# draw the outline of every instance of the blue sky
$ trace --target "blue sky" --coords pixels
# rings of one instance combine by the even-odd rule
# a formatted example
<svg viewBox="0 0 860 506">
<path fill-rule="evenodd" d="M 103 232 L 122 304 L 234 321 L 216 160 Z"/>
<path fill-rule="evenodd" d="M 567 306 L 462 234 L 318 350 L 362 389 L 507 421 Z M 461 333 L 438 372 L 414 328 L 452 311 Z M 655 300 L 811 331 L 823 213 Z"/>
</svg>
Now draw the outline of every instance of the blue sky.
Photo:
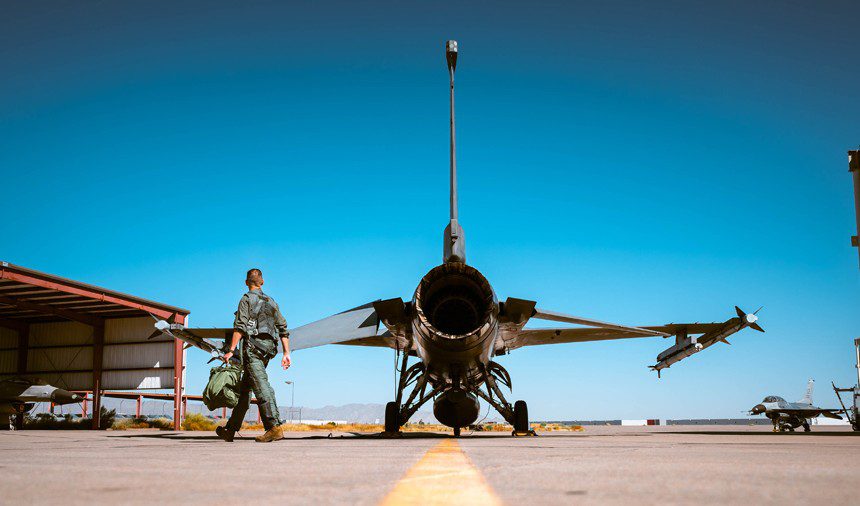
<svg viewBox="0 0 860 506">
<path fill-rule="evenodd" d="M 852 193 L 845 152 L 860 143 L 857 43 L 846 17 L 851 4 L 792 2 L 665 2 L 647 7 L 637 2 L 557 3 L 472 2 L 467 4 L 384 2 L 370 5 L 347 2 L 147 3 L 5 2 L 0 9 L 0 210 L 0 259 L 191 309 L 195 326 L 229 326 L 247 267 L 258 266 L 293 327 L 378 298 L 411 297 L 419 278 L 441 260 L 441 238 L 447 215 L 447 84 L 442 42 L 453 37 L 460 43 L 457 87 L 461 222 L 467 233 L 469 262 L 487 275 L 499 295 L 533 299 L 548 309 L 630 324 L 725 320 L 736 305 L 760 312 L 765 335 L 748 331 L 666 371 L 660 380 L 646 368 L 669 343 L 660 338 L 522 349 L 498 360 L 513 374 L 515 399 L 528 399 L 532 418 L 613 418 L 734 416 L 770 393 L 800 398 L 808 377 L 816 378 L 821 404 L 836 404 L 828 383 L 853 384 L 852 339 L 858 335 L 858 259 L 848 240 L 855 233 Z M 309 406 L 391 400 L 393 354 L 383 350 L 331 346 L 296 353 L 289 373 L 269 368 L 282 403 L 289 398 L 283 379 L 296 380 L 296 403 Z M 201 391 L 208 373 L 203 354 L 190 354 L 189 391 Z"/>
</svg>

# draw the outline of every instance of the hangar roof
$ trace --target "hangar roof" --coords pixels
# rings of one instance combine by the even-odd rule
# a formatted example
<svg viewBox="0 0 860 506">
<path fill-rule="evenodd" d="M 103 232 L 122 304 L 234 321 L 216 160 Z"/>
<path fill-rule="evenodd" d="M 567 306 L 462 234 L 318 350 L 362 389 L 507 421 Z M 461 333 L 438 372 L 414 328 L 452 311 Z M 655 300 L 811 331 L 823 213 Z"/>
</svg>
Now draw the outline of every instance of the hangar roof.
<svg viewBox="0 0 860 506">
<path fill-rule="evenodd" d="M 182 323 L 190 311 L 99 287 L 25 268 L 0 261 L 0 326 L 14 327 L 34 323 L 64 320 L 70 320 L 97 325 L 105 319 L 146 316 L 150 314 L 165 319 L 177 314 L 177 322 Z"/>
</svg>

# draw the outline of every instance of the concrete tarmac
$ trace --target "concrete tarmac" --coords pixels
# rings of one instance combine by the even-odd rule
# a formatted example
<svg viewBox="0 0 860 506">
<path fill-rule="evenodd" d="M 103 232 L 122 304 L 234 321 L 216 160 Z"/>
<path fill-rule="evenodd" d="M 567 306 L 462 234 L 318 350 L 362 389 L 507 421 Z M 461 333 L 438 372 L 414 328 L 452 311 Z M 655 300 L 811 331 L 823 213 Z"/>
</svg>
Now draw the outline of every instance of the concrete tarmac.
<svg viewBox="0 0 860 506">
<path fill-rule="evenodd" d="M 264 503 L 293 504 L 376 504 L 385 499 L 412 467 L 449 435 L 408 433 L 398 440 L 338 433 L 292 432 L 286 440 L 268 444 L 255 443 L 250 432 L 230 445 L 219 440 L 212 433 L 130 430 L 126 431 L 24 431 L 0 433 L 0 496 L 17 503 L 56 504 Z M 847 432 L 844 427 L 814 427 L 812 433 L 773 434 L 767 426 L 683 427 L 600 427 L 586 427 L 584 432 L 549 432 L 538 437 L 514 438 L 504 433 L 477 433 L 460 438 L 458 451 L 465 454 L 494 494 L 505 504 L 690 504 L 695 503 L 860 504 L 860 433 Z"/>
</svg>

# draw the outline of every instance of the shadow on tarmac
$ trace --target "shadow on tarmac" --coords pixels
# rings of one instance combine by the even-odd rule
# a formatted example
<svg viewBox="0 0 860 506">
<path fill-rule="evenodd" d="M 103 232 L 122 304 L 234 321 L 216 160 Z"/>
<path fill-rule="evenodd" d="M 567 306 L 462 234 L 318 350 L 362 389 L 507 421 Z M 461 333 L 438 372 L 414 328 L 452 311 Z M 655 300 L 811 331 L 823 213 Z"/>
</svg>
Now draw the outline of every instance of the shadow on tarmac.
<svg viewBox="0 0 860 506">
<path fill-rule="evenodd" d="M 389 440 L 422 439 L 451 439 L 455 437 L 451 434 L 431 432 L 407 432 L 392 436 L 384 433 L 337 433 L 333 432 L 326 435 L 317 434 L 299 437 L 288 437 L 281 441 L 300 440 L 321 440 L 325 439 L 336 440 Z M 187 440 L 205 442 L 220 441 L 220 438 L 213 433 L 209 435 L 194 435 L 181 432 L 169 432 L 157 433 L 110 435 L 114 438 L 147 438 L 177 440 Z M 529 439 L 528 437 L 516 438 L 505 432 L 492 433 L 482 432 L 477 432 L 473 434 L 464 434 L 458 439 Z M 580 433 L 562 434 L 554 433 L 552 437 L 589 437 Z M 253 441 L 254 437 L 237 435 L 236 441 Z"/>
<path fill-rule="evenodd" d="M 833 437 L 860 436 L 860 432 L 848 431 L 824 431 L 818 432 L 814 431 L 808 432 L 799 431 L 793 432 L 774 432 L 770 431 L 766 432 L 750 431 L 721 431 L 712 430 L 708 431 L 672 431 L 660 432 L 663 434 L 675 434 L 682 435 L 686 434 L 703 435 L 721 435 L 744 436 L 782 436 L 803 437 L 824 436 Z"/>
</svg>

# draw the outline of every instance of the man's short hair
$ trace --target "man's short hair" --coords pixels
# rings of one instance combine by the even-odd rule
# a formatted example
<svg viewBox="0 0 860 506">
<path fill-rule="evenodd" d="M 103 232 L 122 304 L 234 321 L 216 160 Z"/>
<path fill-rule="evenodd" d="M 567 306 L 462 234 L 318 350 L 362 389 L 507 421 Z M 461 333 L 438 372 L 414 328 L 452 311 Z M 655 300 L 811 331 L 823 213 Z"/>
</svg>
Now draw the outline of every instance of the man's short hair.
<svg viewBox="0 0 860 506">
<path fill-rule="evenodd" d="M 246 280 L 248 282 L 255 285 L 260 285 L 263 281 L 262 273 L 260 269 L 254 268 L 247 271 Z"/>
</svg>

